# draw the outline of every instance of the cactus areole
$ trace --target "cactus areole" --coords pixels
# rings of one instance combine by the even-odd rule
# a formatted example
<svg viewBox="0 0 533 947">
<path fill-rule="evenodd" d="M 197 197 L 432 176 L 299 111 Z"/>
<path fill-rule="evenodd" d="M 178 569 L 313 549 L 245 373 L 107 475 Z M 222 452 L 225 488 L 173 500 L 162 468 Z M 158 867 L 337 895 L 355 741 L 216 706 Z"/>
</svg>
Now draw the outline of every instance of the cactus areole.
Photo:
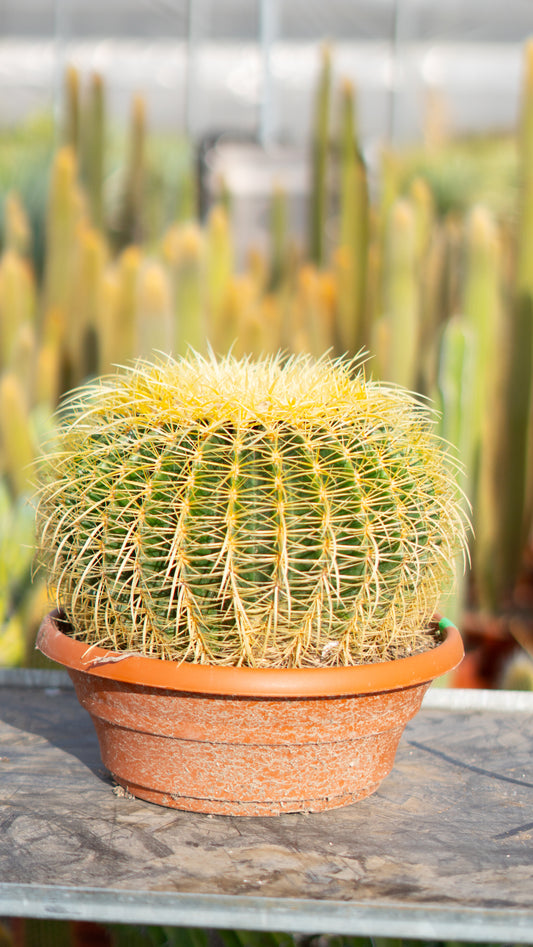
<svg viewBox="0 0 533 947">
<path fill-rule="evenodd" d="M 466 524 L 455 481 L 454 463 L 434 433 L 431 411 L 409 392 L 368 381 L 358 363 L 293 357 L 257 361 L 192 356 L 140 364 L 81 388 L 62 407 L 58 437 L 44 464 L 38 515 L 38 544 L 61 619 L 46 619 L 38 642 L 41 649 L 69 667 L 81 699 L 94 717 L 104 760 L 119 781 L 137 795 L 180 808 L 249 814 L 325 808 L 350 802 L 373 791 L 391 767 L 400 730 L 417 709 L 430 680 L 459 663 L 463 652 L 458 631 L 432 619 L 465 541 Z M 152 704 L 169 699 L 172 683 L 193 733 L 177 721 L 180 763 L 162 765 L 160 744 L 151 749 L 160 769 L 169 769 L 161 785 L 147 787 L 110 753 L 112 725 L 101 693 L 112 686 L 154 692 Z M 399 698 L 402 708 L 392 712 L 393 737 L 386 737 L 378 774 L 367 775 L 363 757 L 374 757 L 348 705 L 370 701 L 370 719 L 383 712 L 373 706 L 384 683 L 388 703 Z M 318 746 L 331 747 L 317 785 L 302 796 L 302 776 L 295 777 L 293 788 L 281 785 L 292 766 L 285 747 L 277 763 L 271 741 L 288 716 L 287 702 L 297 712 L 298 722 L 287 726 L 312 769 Z M 235 758 L 223 777 L 220 763 L 186 755 L 216 743 L 206 703 L 225 704 L 222 729 L 245 729 L 222 740 L 244 759 L 235 787 Z M 354 760 L 335 788 L 322 785 L 326 772 L 335 783 L 342 768 L 336 755 L 345 742 Z M 183 787 L 184 773 L 206 768 L 204 787 Z M 272 775 L 273 785 L 246 786 L 255 767 Z M 124 750 L 125 728 L 119 726 L 122 759 L 139 755 L 139 746 Z M 148 683 L 130 678 L 142 665 L 149 670 Z M 300 729 L 309 713 L 313 723 L 307 738 Z M 101 699 L 88 697 L 88 681 L 96 685 Z M 258 742 L 264 756 L 254 760 L 248 755 Z M 154 682 L 155 667 L 162 667 L 163 683 Z M 404 670 L 396 680 L 390 669 L 395 665 Z M 315 709 L 303 710 L 309 698 Z"/>
</svg>

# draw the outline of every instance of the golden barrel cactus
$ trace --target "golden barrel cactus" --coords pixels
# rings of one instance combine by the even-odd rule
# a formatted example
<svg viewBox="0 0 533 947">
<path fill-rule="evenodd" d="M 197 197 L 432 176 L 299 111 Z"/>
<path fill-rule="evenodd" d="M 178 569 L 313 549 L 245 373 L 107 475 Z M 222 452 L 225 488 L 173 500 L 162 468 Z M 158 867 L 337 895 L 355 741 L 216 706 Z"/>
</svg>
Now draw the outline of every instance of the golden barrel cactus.
<svg viewBox="0 0 533 947">
<path fill-rule="evenodd" d="M 460 548 L 465 548 L 466 523 L 455 481 L 454 464 L 434 432 L 431 410 L 406 391 L 367 380 L 359 362 L 298 357 L 252 360 L 190 356 L 139 365 L 91 383 L 74 393 L 63 408 L 56 444 L 46 458 L 38 512 L 38 542 L 57 604 L 67 614 L 76 637 L 120 651 L 134 651 L 178 661 L 259 667 L 290 667 L 353 664 L 385 660 L 432 646 L 431 620 Z"/>
</svg>

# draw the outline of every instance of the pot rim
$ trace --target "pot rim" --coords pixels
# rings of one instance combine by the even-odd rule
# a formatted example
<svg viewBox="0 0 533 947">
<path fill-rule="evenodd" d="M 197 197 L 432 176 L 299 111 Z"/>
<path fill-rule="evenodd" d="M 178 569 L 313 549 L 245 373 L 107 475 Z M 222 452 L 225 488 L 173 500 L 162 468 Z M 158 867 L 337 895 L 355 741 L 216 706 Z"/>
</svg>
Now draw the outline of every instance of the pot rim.
<svg viewBox="0 0 533 947">
<path fill-rule="evenodd" d="M 41 623 L 36 645 L 47 657 L 71 670 L 84 672 L 92 676 L 121 682 L 184 692 L 253 697 L 321 697 L 376 693 L 426 684 L 457 666 L 465 655 L 460 632 L 449 619 L 434 616 L 444 640 L 432 649 L 403 658 L 372 664 L 336 667 L 308 668 L 257 668 L 179 663 L 141 655 L 123 654 L 87 644 L 65 634 L 60 628 L 61 616 L 55 609 Z"/>
</svg>

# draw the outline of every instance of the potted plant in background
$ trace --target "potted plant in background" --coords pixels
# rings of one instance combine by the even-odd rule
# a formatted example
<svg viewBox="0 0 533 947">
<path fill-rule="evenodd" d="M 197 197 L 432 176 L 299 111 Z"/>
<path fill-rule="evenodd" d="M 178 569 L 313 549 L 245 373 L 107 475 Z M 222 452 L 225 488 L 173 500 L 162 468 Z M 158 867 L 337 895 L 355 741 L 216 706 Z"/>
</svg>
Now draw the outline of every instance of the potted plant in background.
<svg viewBox="0 0 533 947">
<path fill-rule="evenodd" d="M 459 631 L 434 615 L 443 589 L 449 582 L 458 549 L 465 548 L 466 523 L 455 482 L 454 463 L 432 430 L 431 411 L 405 390 L 368 381 L 358 362 L 313 360 L 305 356 L 259 360 L 190 356 L 139 365 L 83 387 L 64 405 L 56 444 L 46 458 L 38 512 L 38 544 L 57 608 L 42 624 L 37 645 L 47 656 L 67 666 L 79 698 L 93 718 L 105 764 L 120 784 L 137 796 L 169 806 L 206 812 L 249 815 L 332 808 L 355 801 L 374 791 L 391 768 L 401 731 L 418 708 L 430 682 L 459 663 L 463 653 Z"/>
</svg>

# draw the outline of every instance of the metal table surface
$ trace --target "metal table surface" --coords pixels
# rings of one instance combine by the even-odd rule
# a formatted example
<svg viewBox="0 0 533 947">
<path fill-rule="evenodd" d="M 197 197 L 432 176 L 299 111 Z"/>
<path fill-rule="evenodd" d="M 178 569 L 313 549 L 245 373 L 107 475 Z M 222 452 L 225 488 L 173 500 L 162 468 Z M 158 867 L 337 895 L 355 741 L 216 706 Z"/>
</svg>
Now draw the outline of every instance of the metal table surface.
<svg viewBox="0 0 533 947">
<path fill-rule="evenodd" d="M 313 933 L 353 934 L 447 940 L 533 942 L 533 694 L 432 690 L 402 738 L 393 771 L 374 795 L 350 807 L 313 815 L 289 814 L 273 818 L 207 816 L 163 808 L 124 796 L 101 765 L 97 741 L 88 715 L 80 707 L 63 672 L 0 670 L 0 915 Z"/>
</svg>

